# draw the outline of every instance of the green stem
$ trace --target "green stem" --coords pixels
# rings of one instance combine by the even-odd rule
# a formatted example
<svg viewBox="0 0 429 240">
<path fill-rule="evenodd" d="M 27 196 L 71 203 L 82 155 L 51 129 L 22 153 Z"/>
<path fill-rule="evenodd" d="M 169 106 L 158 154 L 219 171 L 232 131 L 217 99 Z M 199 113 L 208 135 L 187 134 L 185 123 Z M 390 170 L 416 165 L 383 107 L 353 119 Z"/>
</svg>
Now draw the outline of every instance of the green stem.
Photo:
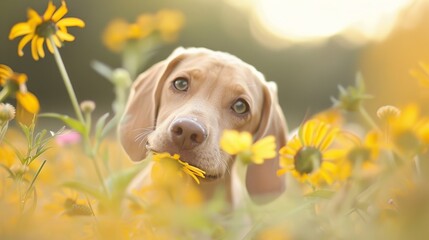
<svg viewBox="0 0 429 240">
<path fill-rule="evenodd" d="M 91 146 L 90 138 L 89 137 L 87 133 L 84 137 L 84 148 L 85 153 L 90 159 L 93 164 L 98 179 L 104 192 L 106 195 L 107 196 L 109 192 L 108 191 L 107 187 L 105 186 L 104 179 L 99 166 L 97 162 L 95 150 Z"/>
<path fill-rule="evenodd" d="M 68 93 L 73 106 L 75 112 L 80 122 L 85 123 L 84 119 L 82 114 L 78 103 L 77 98 L 72 85 L 68 74 L 65 67 L 58 49 L 55 44 L 51 37 L 50 41 L 54 49 L 54 56 L 61 75 L 63 79 L 66 89 Z"/>
<path fill-rule="evenodd" d="M 4 101 L 9 95 L 10 91 L 9 93 L 9 89 L 6 85 L 0 92 L 0 103 Z"/>
<path fill-rule="evenodd" d="M 95 154 L 91 154 L 91 159 L 93 163 L 94 167 L 96 171 L 96 173 L 101 185 L 102 185 L 103 190 L 107 197 L 108 195 L 109 197 L 109 193 L 104 181 L 100 168 L 97 162 L 97 160 L 94 155 Z"/>
<path fill-rule="evenodd" d="M 89 132 L 89 128 L 88 123 L 84 118 L 79 106 L 76 95 L 65 67 L 58 49 L 55 44 L 52 38 L 50 38 L 51 44 L 54 49 L 54 56 L 60 72 L 62 76 L 63 80 L 71 101 L 76 114 L 79 121 L 84 124 Z M 98 178 L 106 194 L 108 193 L 106 186 L 105 186 L 103 178 L 99 167 L 94 156 L 94 154 L 91 150 L 89 137 L 86 133 L 85 140 L 85 147 L 89 149 L 88 154 L 92 161 Z"/>
<path fill-rule="evenodd" d="M 360 106 L 359 108 L 359 112 L 363 117 L 366 122 L 374 129 L 378 131 L 381 131 L 377 124 L 374 121 L 363 106 Z"/>
<path fill-rule="evenodd" d="M 40 173 L 46 162 L 46 160 L 43 161 L 43 162 L 36 173 L 30 185 L 25 193 L 23 202 L 24 206 L 27 199 L 28 195 L 33 187 L 36 180 Z"/>
<path fill-rule="evenodd" d="M 417 154 L 414 158 L 415 165 L 416 169 L 417 180 L 420 181 L 422 180 L 422 173 L 421 168 L 420 159 L 418 155 Z"/>
</svg>

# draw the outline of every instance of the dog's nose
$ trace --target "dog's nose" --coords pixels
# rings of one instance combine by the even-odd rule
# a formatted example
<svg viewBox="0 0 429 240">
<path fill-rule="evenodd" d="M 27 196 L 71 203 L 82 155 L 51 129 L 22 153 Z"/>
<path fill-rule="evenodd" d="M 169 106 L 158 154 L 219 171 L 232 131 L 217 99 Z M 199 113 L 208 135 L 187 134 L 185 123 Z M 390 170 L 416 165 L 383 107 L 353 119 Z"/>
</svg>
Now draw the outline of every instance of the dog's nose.
<svg viewBox="0 0 429 240">
<path fill-rule="evenodd" d="M 207 137 L 207 133 L 206 129 L 202 124 L 195 120 L 187 118 L 178 118 L 172 122 L 170 129 L 173 142 L 179 147 L 183 149 L 191 149 L 195 147 L 204 142 Z"/>
</svg>

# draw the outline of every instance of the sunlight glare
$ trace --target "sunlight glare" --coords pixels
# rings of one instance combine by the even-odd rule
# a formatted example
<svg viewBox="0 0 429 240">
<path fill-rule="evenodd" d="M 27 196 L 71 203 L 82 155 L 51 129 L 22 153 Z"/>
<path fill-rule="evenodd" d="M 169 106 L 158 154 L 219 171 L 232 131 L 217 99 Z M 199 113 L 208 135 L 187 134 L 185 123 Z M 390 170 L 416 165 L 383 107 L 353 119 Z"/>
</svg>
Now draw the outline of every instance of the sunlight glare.
<svg viewBox="0 0 429 240">
<path fill-rule="evenodd" d="M 342 32 L 351 31 L 356 37 L 356 31 L 361 35 L 367 38 L 379 38 L 379 35 L 386 35 L 393 26 L 397 17 L 398 13 L 412 2 L 412 0 L 347 0 L 326 0 L 322 1 L 318 0 L 256 0 L 254 4 L 254 13 L 259 25 L 265 28 L 269 32 L 277 37 L 294 41 L 307 41 L 329 37 Z"/>
</svg>

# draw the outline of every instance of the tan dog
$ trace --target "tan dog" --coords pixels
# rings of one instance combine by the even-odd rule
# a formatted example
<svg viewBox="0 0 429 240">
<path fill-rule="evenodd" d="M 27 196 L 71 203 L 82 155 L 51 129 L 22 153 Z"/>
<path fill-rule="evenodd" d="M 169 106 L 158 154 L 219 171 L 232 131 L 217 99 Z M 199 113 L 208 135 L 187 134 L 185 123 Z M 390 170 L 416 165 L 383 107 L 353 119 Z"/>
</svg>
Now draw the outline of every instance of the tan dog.
<svg viewBox="0 0 429 240">
<path fill-rule="evenodd" d="M 286 144 L 286 127 L 284 118 L 276 96 L 276 85 L 265 81 L 263 75 L 250 65 L 229 54 L 201 48 L 178 48 L 165 60 L 153 66 L 139 76 L 133 86 L 124 115 L 119 127 L 121 143 L 132 160 L 137 161 L 144 159 L 148 151 L 176 153 L 181 155 L 181 159 L 205 171 L 206 177 L 199 186 L 208 199 L 217 187 L 223 187 L 227 190 L 229 200 L 235 202 L 235 181 L 232 173 L 233 157 L 219 149 L 219 140 L 224 129 L 235 129 L 239 131 L 247 131 L 253 134 L 255 141 L 267 135 L 275 135 L 278 149 Z M 266 161 L 263 165 L 250 165 L 247 170 L 246 179 L 247 190 L 251 196 L 277 195 L 284 190 L 285 180 L 275 175 L 278 168 L 278 159 Z M 138 181 L 144 181 L 148 173 L 143 173 Z"/>
</svg>

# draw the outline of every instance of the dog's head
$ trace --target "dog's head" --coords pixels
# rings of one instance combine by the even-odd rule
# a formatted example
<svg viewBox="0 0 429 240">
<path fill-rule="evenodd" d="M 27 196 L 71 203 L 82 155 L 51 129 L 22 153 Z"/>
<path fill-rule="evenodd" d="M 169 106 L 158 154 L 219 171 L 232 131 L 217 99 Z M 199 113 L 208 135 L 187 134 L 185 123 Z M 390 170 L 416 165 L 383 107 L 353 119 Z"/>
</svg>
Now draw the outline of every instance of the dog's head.
<svg viewBox="0 0 429 240">
<path fill-rule="evenodd" d="M 174 51 L 170 57 L 154 66 L 139 76 L 133 86 L 124 115 L 119 127 L 121 143 L 128 154 L 133 161 L 139 161 L 145 158 L 147 151 L 176 153 L 181 155 L 181 159 L 205 171 L 207 180 L 221 179 L 228 171 L 232 163 L 233 158 L 219 148 L 219 141 L 223 130 L 232 129 L 251 132 L 256 140 L 268 135 L 275 135 L 278 148 L 284 145 L 286 141 L 286 128 L 284 118 L 276 97 L 276 88 L 274 83 L 267 83 L 264 79 L 263 75 L 248 64 L 229 54 L 200 48 L 183 49 L 179 48 Z M 275 173 L 278 168 L 278 160 L 267 160 L 263 165 L 249 166 L 246 180 L 248 189 L 251 194 L 260 194 L 270 192 L 280 192 L 283 188 L 283 180 L 277 177 Z"/>
</svg>

